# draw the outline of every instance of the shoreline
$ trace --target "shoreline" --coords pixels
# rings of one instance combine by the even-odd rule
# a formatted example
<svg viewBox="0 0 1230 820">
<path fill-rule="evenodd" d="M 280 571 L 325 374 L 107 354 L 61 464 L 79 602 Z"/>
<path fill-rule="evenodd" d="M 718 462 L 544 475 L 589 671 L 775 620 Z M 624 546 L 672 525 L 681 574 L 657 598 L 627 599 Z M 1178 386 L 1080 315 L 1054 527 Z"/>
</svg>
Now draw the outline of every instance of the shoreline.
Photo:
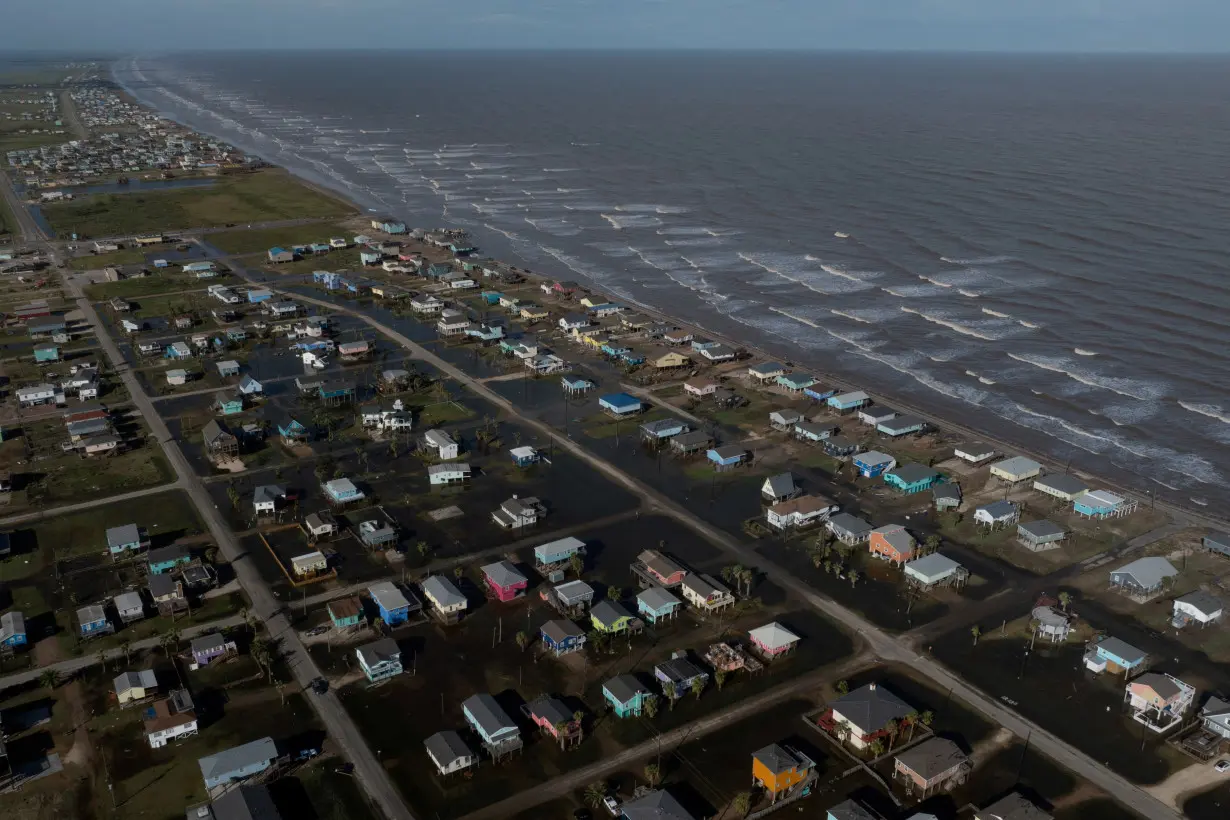
<svg viewBox="0 0 1230 820">
<path fill-rule="evenodd" d="M 1230 517 L 1222 518 L 1189 500 L 1185 503 L 1169 497 L 1170 493 L 1144 490 L 1107 477 L 1097 471 L 1064 466 L 1054 455 L 1044 453 L 1035 446 L 1014 442 L 1013 437 L 983 431 L 974 426 L 957 422 L 935 411 L 922 408 L 899 393 L 834 373 L 821 367 L 801 367 L 796 369 L 810 373 L 826 383 L 842 390 L 864 390 L 878 402 L 882 397 L 885 404 L 920 418 L 937 428 L 973 441 L 981 441 L 991 445 L 1001 456 L 1024 455 L 1042 464 L 1048 473 L 1071 473 L 1109 490 L 1150 504 L 1191 525 L 1201 525 L 1216 529 L 1230 528 Z M 712 339 L 737 349 L 744 349 L 755 358 L 774 360 L 792 359 L 785 343 L 781 343 L 782 352 L 775 354 L 766 348 L 765 343 L 753 344 L 696 322 L 685 321 L 660 308 L 624 297 L 623 301 L 630 303 L 636 310 L 659 321 L 683 327 L 696 328 Z M 364 214 L 379 210 L 358 201 L 353 192 L 340 190 L 342 183 L 335 187 L 306 169 L 288 165 L 269 163 L 292 175 L 305 186 L 338 200 Z M 189 129 L 225 140 L 256 156 L 262 156 L 256 148 L 250 151 L 228 134 L 219 133 L 188 123 L 137 95 L 115 75 L 121 60 L 110 63 L 109 70 L 113 82 L 136 102 Z M 610 290 L 582 272 L 560 263 L 569 272 L 567 276 L 581 281 L 593 292 L 605 294 Z M 530 261 L 517 254 L 520 263 L 516 267 L 529 278 L 546 281 L 557 278 L 528 266 Z M 384 209 L 413 225 L 417 222 L 414 216 L 380 205 Z M 483 229 L 472 231 L 466 227 L 467 233 L 481 234 Z"/>
</svg>

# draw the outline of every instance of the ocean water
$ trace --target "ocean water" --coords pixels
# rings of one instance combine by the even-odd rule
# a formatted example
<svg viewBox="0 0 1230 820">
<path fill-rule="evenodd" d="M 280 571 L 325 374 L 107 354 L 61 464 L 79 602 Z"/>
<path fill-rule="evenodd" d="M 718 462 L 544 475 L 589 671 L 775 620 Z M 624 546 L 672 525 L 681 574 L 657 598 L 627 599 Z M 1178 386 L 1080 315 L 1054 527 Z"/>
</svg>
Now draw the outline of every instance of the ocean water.
<svg viewBox="0 0 1230 820">
<path fill-rule="evenodd" d="M 114 76 L 138 97 L 177 118 L 418 225 L 467 226 L 485 251 L 542 272 L 589 280 L 619 299 L 655 307 L 763 347 L 799 365 L 853 378 L 863 385 L 1194 508 L 1223 513 L 1230 473 L 1230 202 L 1225 169 L 1230 150 L 1230 59 L 676 53 L 376 53 L 195 54 L 119 61 Z"/>
</svg>

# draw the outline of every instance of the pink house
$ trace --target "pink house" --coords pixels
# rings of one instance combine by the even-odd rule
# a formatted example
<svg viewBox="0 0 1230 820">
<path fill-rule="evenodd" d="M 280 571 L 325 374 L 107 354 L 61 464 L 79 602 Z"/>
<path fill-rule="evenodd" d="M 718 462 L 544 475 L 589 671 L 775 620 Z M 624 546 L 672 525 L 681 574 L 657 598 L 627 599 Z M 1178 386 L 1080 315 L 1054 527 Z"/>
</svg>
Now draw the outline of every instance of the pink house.
<svg viewBox="0 0 1230 820">
<path fill-rule="evenodd" d="M 750 641 L 763 657 L 770 659 L 778 657 L 791 651 L 799 641 L 799 637 L 788 630 L 777 622 L 774 622 L 750 631 L 749 636 Z"/>
<path fill-rule="evenodd" d="M 528 579 L 517 570 L 511 562 L 501 561 L 481 568 L 486 585 L 497 600 L 507 602 L 523 596 L 528 586 Z"/>
<path fill-rule="evenodd" d="M 554 697 L 543 695 L 523 706 L 523 712 L 539 727 L 542 732 L 560 742 L 562 747 L 580 742 L 582 733 L 581 722 L 567 708 L 563 702 Z"/>
</svg>

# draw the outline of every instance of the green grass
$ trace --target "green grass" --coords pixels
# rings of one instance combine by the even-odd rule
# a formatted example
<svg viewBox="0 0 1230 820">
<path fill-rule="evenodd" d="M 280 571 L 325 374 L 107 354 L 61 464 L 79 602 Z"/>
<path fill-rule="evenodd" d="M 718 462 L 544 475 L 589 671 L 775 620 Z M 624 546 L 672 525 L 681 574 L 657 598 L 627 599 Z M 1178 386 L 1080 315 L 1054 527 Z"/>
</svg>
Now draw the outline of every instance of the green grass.
<svg viewBox="0 0 1230 820">
<path fill-rule="evenodd" d="M 117 502 L 44 520 L 32 526 L 39 547 L 51 545 L 59 557 L 98 554 L 106 549 L 105 529 L 135 523 L 144 528 L 149 536 L 155 537 L 168 533 L 185 535 L 202 533 L 204 528 L 187 494 L 180 491 L 171 491 Z"/>
<path fill-rule="evenodd" d="M 338 271 L 359 268 L 361 264 L 359 248 L 340 249 L 324 255 L 311 255 L 290 263 L 285 263 L 274 265 L 267 265 L 267 269 L 284 274 L 306 274 L 318 270 Z"/>
<path fill-rule="evenodd" d="M 113 297 L 136 298 L 149 295 L 188 291 L 199 291 L 203 294 L 208 284 L 220 283 L 229 284 L 227 274 L 206 280 L 199 280 L 176 274 L 155 273 L 148 277 L 128 279 L 122 281 L 90 285 L 85 288 L 85 294 L 92 301 L 106 301 Z"/>
<path fill-rule="evenodd" d="M 71 453 L 38 462 L 37 469 L 39 476 L 33 486 L 26 487 L 28 503 L 44 506 L 66 505 L 169 483 L 174 480 L 173 471 L 158 447 L 147 444 L 113 456 L 87 459 Z"/>
<path fill-rule="evenodd" d="M 419 425 L 435 426 L 467 420 L 475 415 L 474 411 L 462 404 L 450 401 L 451 402 L 436 403 L 425 406 L 419 417 Z"/>
<path fill-rule="evenodd" d="M 164 230 L 223 226 L 234 224 L 303 218 L 336 218 L 350 215 L 354 211 L 341 201 L 300 184 L 284 171 L 276 169 L 218 177 L 216 186 L 144 193 L 90 196 L 74 202 L 50 205 L 43 209 L 44 216 L 58 234 L 77 233 L 82 236 L 108 236 Z"/>
<path fill-rule="evenodd" d="M 237 254 L 264 252 L 275 245 L 288 249 L 293 245 L 317 242 L 327 243 L 331 237 L 345 237 L 349 240 L 354 235 L 354 231 L 337 224 L 318 224 L 278 228 L 274 228 L 230 231 L 209 235 L 207 239 L 210 244 L 228 253 Z"/>
<path fill-rule="evenodd" d="M 108 266 L 133 265 L 145 262 L 147 253 L 157 252 L 156 250 L 137 247 L 128 247 L 114 252 L 99 254 L 93 254 L 72 259 L 69 266 L 75 270 L 98 270 Z"/>
<path fill-rule="evenodd" d="M 72 135 L 65 126 L 62 133 L 16 134 L 8 134 L 0 135 L 0 158 L 10 151 L 64 143 L 72 139 Z"/>
</svg>

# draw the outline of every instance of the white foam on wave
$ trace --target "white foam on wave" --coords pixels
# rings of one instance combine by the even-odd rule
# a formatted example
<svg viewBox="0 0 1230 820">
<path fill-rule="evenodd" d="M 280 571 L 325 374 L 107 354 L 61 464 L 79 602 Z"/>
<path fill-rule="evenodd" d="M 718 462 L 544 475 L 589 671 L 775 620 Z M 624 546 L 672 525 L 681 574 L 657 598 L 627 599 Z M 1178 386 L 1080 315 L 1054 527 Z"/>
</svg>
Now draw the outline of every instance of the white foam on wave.
<svg viewBox="0 0 1230 820">
<path fill-rule="evenodd" d="M 1230 424 L 1230 412 L 1218 405 L 1212 404 L 1189 402 L 1181 400 L 1178 403 L 1180 407 L 1190 412 L 1214 419 L 1223 423 Z"/>
<path fill-rule="evenodd" d="M 1027 328 L 1033 329 L 1037 329 L 1040 325 L 1024 320 L 1018 320 L 1020 325 Z"/>
<path fill-rule="evenodd" d="M 982 313 L 998 318 L 1005 319 L 1011 319 L 1012 317 L 1008 314 L 990 309 L 990 308 L 983 307 L 981 309 Z"/>
<path fill-rule="evenodd" d="M 963 289 L 959 289 L 958 291 L 960 294 L 969 298 L 980 298 L 981 294 L 971 291 Z"/>
<path fill-rule="evenodd" d="M 614 229 L 618 230 L 648 228 L 655 227 L 662 224 L 661 220 L 654 216 L 636 213 L 622 214 L 615 214 L 601 213 L 602 218 L 608 221 Z"/>
<path fill-rule="evenodd" d="M 976 372 L 971 370 L 966 370 L 965 374 L 973 378 L 977 379 L 981 384 L 992 385 L 997 383 L 993 380 L 982 376 Z"/>
<path fill-rule="evenodd" d="M 1073 352 L 1077 355 L 1088 357 L 1097 356 L 1097 352 L 1084 349 L 1078 347 L 1073 349 Z"/>
<path fill-rule="evenodd" d="M 1168 389 L 1164 383 L 1101 375 L 1079 365 L 1066 357 L 1053 357 L 1007 352 L 1008 357 L 1017 361 L 1028 364 L 1040 369 L 1060 374 L 1082 384 L 1110 391 L 1126 397 L 1144 401 L 1156 400 L 1165 395 Z"/>
<path fill-rule="evenodd" d="M 914 314 L 927 321 L 947 328 L 957 333 L 987 341 L 995 341 L 1005 338 L 1005 333 L 996 333 L 988 327 L 974 327 L 945 317 L 906 306 L 901 306 L 900 311 L 907 313 Z"/>
<path fill-rule="evenodd" d="M 1016 261 L 1013 256 L 995 256 L 979 257 L 966 259 L 956 258 L 952 258 L 944 256 L 939 258 L 943 261 L 952 264 L 965 266 L 988 265 L 1001 264 L 1007 262 Z"/>
<path fill-rule="evenodd" d="M 853 276 L 843 273 L 839 275 L 823 269 L 819 270 L 810 267 L 811 260 L 806 256 L 772 252 L 749 253 L 737 252 L 739 258 L 779 278 L 802 286 L 816 293 L 828 296 L 865 290 L 872 286 Z"/>
</svg>

